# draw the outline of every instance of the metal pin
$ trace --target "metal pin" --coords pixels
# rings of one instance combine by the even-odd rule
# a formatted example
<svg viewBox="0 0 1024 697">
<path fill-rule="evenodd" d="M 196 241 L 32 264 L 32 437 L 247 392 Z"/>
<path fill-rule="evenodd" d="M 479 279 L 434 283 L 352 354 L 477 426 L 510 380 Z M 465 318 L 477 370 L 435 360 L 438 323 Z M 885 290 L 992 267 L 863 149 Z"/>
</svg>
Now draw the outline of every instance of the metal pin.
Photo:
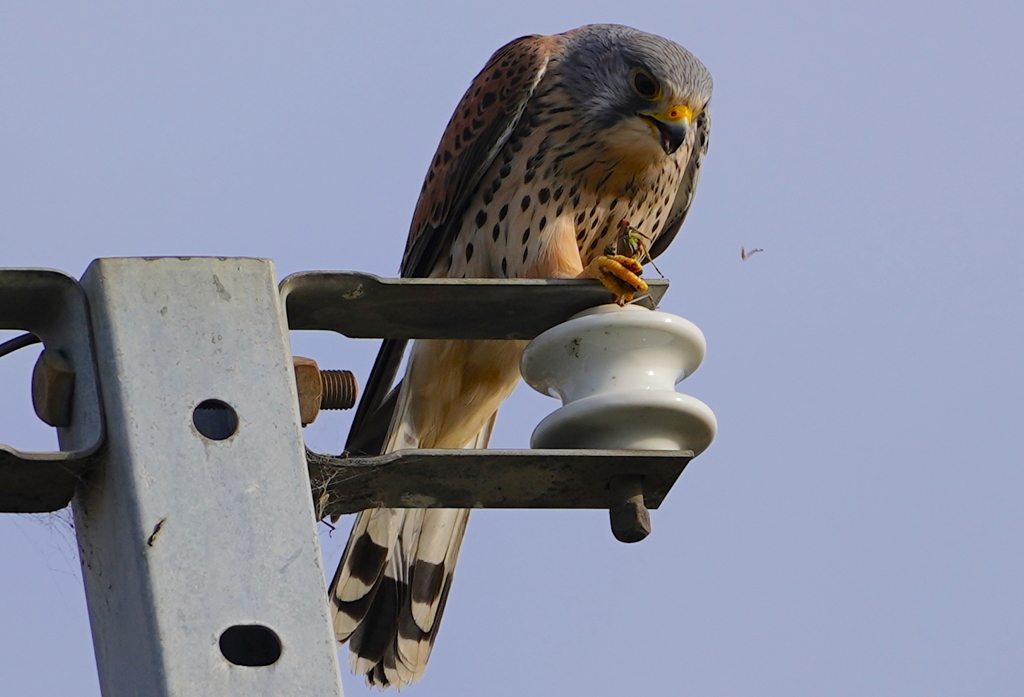
<svg viewBox="0 0 1024 697">
<path fill-rule="evenodd" d="M 641 541 L 651 532 L 650 515 L 643 498 L 643 477 L 638 475 L 619 475 L 611 478 L 609 482 L 609 510 L 612 532 L 619 541 L 629 543 Z"/>
</svg>

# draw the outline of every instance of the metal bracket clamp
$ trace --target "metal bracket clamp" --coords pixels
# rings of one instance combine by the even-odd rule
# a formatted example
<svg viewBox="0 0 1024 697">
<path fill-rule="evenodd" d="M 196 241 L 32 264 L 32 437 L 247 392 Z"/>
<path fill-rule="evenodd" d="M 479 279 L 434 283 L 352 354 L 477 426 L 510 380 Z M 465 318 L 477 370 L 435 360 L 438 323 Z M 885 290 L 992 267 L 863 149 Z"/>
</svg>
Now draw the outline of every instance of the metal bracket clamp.
<svg viewBox="0 0 1024 697">
<path fill-rule="evenodd" d="M 78 281 L 63 272 L 47 269 L 0 269 L 0 329 L 25 330 L 41 338 L 51 363 L 62 365 L 65 380 L 69 380 L 70 401 L 62 406 L 63 416 L 57 429 L 60 452 L 24 452 L 0 443 L 0 512 L 34 513 L 58 510 L 68 505 L 89 463 L 103 443 L 104 429 L 86 296 Z"/>
</svg>

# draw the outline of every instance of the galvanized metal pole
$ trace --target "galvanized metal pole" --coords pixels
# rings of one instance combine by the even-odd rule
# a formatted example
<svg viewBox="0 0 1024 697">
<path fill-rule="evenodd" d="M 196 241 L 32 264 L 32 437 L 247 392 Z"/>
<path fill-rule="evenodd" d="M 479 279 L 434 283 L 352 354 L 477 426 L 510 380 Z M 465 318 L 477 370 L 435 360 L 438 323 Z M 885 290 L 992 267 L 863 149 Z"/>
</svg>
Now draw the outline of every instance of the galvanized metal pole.
<svg viewBox="0 0 1024 697">
<path fill-rule="evenodd" d="M 90 302 L 99 377 L 108 432 L 106 453 L 73 503 L 102 693 L 106 696 L 342 695 L 336 651 L 328 616 L 286 327 L 272 261 L 255 259 L 101 259 L 91 265 L 82 281 Z"/>
</svg>

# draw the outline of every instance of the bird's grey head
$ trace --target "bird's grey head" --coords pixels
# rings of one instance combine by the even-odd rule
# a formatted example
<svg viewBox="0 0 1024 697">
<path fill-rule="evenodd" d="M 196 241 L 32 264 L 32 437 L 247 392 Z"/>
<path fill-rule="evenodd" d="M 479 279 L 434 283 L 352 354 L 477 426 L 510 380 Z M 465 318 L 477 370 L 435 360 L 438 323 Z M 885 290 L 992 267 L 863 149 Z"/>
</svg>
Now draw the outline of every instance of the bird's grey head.
<svg viewBox="0 0 1024 697">
<path fill-rule="evenodd" d="M 563 85 L 577 108 L 581 117 L 597 130 L 611 129 L 628 122 L 637 127 L 637 118 L 646 122 L 666 153 L 673 153 L 686 138 L 693 122 L 706 107 L 712 93 L 712 79 L 705 66 L 683 47 L 664 38 L 621 25 L 588 25 L 567 34 L 561 69 Z"/>
</svg>

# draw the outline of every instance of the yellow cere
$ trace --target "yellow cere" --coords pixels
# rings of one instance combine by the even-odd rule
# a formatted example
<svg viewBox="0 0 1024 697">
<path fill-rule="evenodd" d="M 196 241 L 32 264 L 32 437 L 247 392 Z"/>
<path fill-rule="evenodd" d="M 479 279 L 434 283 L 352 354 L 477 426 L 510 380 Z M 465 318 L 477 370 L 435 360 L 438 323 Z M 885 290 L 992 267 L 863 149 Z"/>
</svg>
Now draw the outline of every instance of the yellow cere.
<svg viewBox="0 0 1024 697">
<path fill-rule="evenodd" d="M 693 111 L 686 105 L 677 105 L 672 107 L 667 112 L 665 116 L 665 120 L 672 121 L 679 121 L 681 120 L 692 121 L 693 117 Z"/>
</svg>

